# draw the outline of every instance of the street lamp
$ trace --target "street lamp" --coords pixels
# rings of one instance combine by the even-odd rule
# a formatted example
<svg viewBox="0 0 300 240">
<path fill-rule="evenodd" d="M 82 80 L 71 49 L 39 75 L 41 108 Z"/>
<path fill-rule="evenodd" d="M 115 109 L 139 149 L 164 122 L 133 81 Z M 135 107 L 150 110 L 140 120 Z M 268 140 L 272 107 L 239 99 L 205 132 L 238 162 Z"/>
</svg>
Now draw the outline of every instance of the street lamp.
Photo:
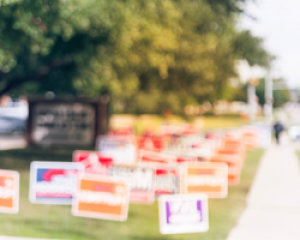
<svg viewBox="0 0 300 240">
<path fill-rule="evenodd" d="M 265 101 L 264 110 L 265 118 L 268 123 L 271 123 L 272 121 L 273 104 L 274 100 L 273 97 L 273 80 L 271 75 L 271 71 L 269 69 L 267 76 L 266 75 L 265 86 Z"/>
<path fill-rule="evenodd" d="M 259 79 L 255 78 L 252 78 L 248 80 L 247 91 L 248 104 L 249 116 L 250 121 L 252 122 L 255 120 L 256 112 L 256 93 L 255 89 L 256 87 L 259 83 Z"/>
</svg>

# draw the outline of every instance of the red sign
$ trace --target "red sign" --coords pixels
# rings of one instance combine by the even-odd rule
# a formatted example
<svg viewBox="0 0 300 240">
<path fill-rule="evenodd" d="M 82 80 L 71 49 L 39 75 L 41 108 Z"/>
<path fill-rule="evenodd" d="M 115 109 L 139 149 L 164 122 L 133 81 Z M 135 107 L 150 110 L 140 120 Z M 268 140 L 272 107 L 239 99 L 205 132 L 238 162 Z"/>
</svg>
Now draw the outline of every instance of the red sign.
<svg viewBox="0 0 300 240">
<path fill-rule="evenodd" d="M 91 151 L 85 151 L 77 150 L 79 151 L 74 151 L 73 156 L 73 162 L 79 162 L 84 165 L 86 174 L 87 173 L 103 174 L 107 174 L 108 168 L 109 166 L 113 164 L 113 159 L 110 157 L 106 157 L 97 152 Z"/>
<path fill-rule="evenodd" d="M 127 219 L 129 204 L 129 187 L 127 181 L 117 180 L 113 180 L 95 175 L 84 175 L 79 178 L 79 182 L 78 189 L 76 196 L 73 201 L 72 210 L 73 215 L 78 216 L 96 218 L 110 220 L 120 221 L 124 221 Z"/>
<path fill-rule="evenodd" d="M 153 165 L 154 164 L 175 164 L 177 160 L 178 159 L 174 156 L 173 156 L 158 152 L 145 150 L 140 150 L 138 154 L 138 162 L 140 163 Z"/>
<path fill-rule="evenodd" d="M 144 138 L 139 138 L 137 142 L 138 148 L 139 149 L 149 150 L 156 151 L 161 151 L 165 148 L 164 147 L 163 139 L 158 137 L 142 137 Z"/>
</svg>

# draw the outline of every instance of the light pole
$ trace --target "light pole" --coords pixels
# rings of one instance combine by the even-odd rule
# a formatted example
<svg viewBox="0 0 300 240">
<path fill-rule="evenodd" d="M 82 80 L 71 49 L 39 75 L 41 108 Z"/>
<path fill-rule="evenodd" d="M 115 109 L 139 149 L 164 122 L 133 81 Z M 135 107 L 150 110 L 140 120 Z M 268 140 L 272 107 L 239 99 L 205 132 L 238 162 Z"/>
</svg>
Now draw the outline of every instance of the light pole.
<svg viewBox="0 0 300 240">
<path fill-rule="evenodd" d="M 264 107 L 265 121 L 266 119 L 267 123 L 271 123 L 272 121 L 273 103 L 274 102 L 273 97 L 273 80 L 271 75 L 271 71 L 269 69 L 265 80 L 265 103 Z"/>
<path fill-rule="evenodd" d="M 249 118 L 250 122 L 253 122 L 255 120 L 256 116 L 256 91 L 255 87 L 258 85 L 259 81 L 257 78 L 252 78 L 248 80 L 247 90 L 248 106 Z"/>
</svg>

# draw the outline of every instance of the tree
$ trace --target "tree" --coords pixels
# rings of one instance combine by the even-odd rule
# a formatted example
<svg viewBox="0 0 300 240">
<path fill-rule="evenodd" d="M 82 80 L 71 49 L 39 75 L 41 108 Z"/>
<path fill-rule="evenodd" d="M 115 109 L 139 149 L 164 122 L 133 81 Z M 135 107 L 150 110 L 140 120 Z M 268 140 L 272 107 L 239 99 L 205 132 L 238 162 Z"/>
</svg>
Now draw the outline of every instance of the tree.
<svg viewBox="0 0 300 240">
<path fill-rule="evenodd" d="M 268 66 L 271 56 L 262 48 L 262 40 L 252 36 L 249 31 L 236 31 L 236 16 L 243 11 L 240 7 L 244 0 L 154 0 L 150 1 L 130 0 L 123 1 L 119 0 L 39 0 L 35 1 L 21 0 L 0 7 L 0 95 L 7 92 L 14 94 L 29 93 L 43 93 L 50 90 L 58 94 L 66 94 L 96 96 L 104 89 L 109 89 L 115 102 L 123 102 L 126 111 L 142 112 L 146 109 L 153 112 L 170 107 L 180 112 L 184 105 L 220 99 L 229 91 L 229 80 L 235 76 L 234 66 L 237 60 L 245 59 L 252 65 Z"/>
<path fill-rule="evenodd" d="M 285 103 L 290 101 L 291 100 L 289 90 L 275 90 L 274 92 L 273 90 L 274 106 L 275 107 L 279 107 L 283 105 Z M 263 78 L 261 79 L 260 80 L 258 85 L 256 88 L 256 94 L 259 100 L 259 103 L 262 107 L 265 103 L 265 79 Z M 274 79 L 273 81 L 274 85 L 278 84 L 280 82 L 283 89 L 287 89 L 287 86 L 284 79 Z"/>
</svg>

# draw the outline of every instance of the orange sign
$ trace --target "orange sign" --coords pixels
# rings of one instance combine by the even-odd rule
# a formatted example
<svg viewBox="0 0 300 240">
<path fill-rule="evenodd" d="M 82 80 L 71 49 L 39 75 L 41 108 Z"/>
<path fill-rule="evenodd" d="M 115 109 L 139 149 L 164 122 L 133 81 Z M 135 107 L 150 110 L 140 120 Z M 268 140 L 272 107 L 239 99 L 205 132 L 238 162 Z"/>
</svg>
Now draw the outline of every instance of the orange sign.
<svg viewBox="0 0 300 240">
<path fill-rule="evenodd" d="M 240 180 L 241 170 L 240 168 L 236 167 L 229 166 L 228 171 L 228 185 L 236 185 L 238 184 Z"/>
<path fill-rule="evenodd" d="M 15 171 L 12 171 L 0 170 L 0 212 L 9 213 L 18 213 L 19 207 L 19 173 Z"/>
<path fill-rule="evenodd" d="M 250 150 L 256 149 L 258 147 L 259 143 L 259 133 L 257 131 L 253 130 L 244 130 L 242 137 L 246 148 Z"/>
<path fill-rule="evenodd" d="M 95 175 L 84 175 L 79 177 L 78 191 L 75 198 L 73 202 L 72 211 L 73 215 L 78 216 L 96 218 L 109 220 L 124 221 L 127 219 L 128 210 L 129 206 L 129 187 L 127 181 L 117 180 L 113 180 L 99 176 Z"/>
<path fill-rule="evenodd" d="M 228 188 L 228 166 L 223 163 L 207 163 L 203 163 L 187 164 L 183 167 L 183 193 L 206 193 L 209 198 L 224 198 L 227 196 Z"/>
<path fill-rule="evenodd" d="M 226 163 L 228 166 L 228 184 L 231 185 L 235 185 L 239 183 L 241 170 L 242 170 L 243 162 L 243 156 L 242 156 L 239 154 L 224 154 L 219 153 L 213 157 L 210 161 L 216 163 Z"/>
</svg>

